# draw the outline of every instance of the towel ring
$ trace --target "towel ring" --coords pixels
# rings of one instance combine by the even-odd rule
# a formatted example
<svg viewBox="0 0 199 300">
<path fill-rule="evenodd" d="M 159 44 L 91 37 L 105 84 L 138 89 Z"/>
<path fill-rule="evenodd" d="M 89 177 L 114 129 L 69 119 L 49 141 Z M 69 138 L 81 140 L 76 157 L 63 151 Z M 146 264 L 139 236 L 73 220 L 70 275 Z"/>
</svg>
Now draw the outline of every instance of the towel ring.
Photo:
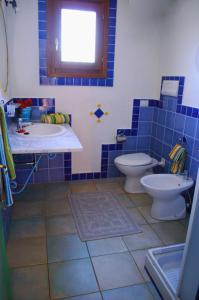
<svg viewBox="0 0 199 300">
<path fill-rule="evenodd" d="M 186 144 L 187 142 L 187 140 L 185 136 L 181 137 L 177 140 L 182 144 Z"/>
</svg>

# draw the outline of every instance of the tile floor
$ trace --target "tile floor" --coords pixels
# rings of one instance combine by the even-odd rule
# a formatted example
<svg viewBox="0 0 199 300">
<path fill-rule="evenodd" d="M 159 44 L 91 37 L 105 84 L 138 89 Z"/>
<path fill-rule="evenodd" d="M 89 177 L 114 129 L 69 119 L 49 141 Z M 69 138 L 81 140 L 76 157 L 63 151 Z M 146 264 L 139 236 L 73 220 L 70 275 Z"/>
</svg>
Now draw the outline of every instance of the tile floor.
<svg viewBox="0 0 199 300">
<path fill-rule="evenodd" d="M 53 300 L 57 299 L 76 300 L 144 300 L 160 299 L 144 269 L 145 256 L 148 248 L 182 242 L 185 240 L 187 221 L 159 222 L 150 216 L 151 199 L 145 194 L 128 195 L 123 191 L 123 182 L 117 179 L 113 181 L 102 180 L 89 182 L 61 183 L 46 185 L 31 185 L 26 192 L 16 198 L 10 235 L 7 250 L 12 277 L 14 296 L 14 300 Z M 117 195 L 118 201 L 124 205 L 142 229 L 142 233 L 87 242 L 83 242 L 79 239 L 67 197 L 68 193 L 94 192 L 95 191 L 112 191 Z"/>
</svg>

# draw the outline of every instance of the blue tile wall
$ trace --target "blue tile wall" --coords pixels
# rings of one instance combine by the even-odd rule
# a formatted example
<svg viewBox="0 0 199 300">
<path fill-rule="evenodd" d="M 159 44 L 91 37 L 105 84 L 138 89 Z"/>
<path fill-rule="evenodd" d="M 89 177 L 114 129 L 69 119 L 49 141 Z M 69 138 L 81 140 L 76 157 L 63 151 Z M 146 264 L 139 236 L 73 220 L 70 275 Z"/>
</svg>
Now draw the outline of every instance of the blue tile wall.
<svg viewBox="0 0 199 300">
<path fill-rule="evenodd" d="M 171 163 L 169 159 L 168 155 L 173 146 L 180 141 L 184 135 L 186 137 L 187 143 L 183 145 L 187 148 L 188 155 L 186 167 L 189 171 L 191 176 L 195 179 L 199 165 L 199 109 L 182 105 L 182 100 L 185 81 L 185 77 L 181 76 L 164 76 L 162 78 L 161 87 L 163 80 L 179 80 L 179 85 L 178 96 L 176 97 L 160 96 L 160 100 L 148 99 L 133 99 L 132 120 L 131 129 L 118 129 L 117 134 L 122 132 L 127 136 L 127 140 L 121 147 L 121 149 L 112 153 L 113 150 L 109 150 L 109 145 L 106 145 L 108 152 L 108 159 L 103 162 L 103 170 L 107 170 L 107 177 L 113 177 L 118 176 L 118 171 L 114 166 L 114 157 L 122 154 L 142 151 L 151 154 L 154 158 L 161 159 L 163 156 L 166 160 L 166 165 L 163 172 L 169 172 Z"/>
<path fill-rule="evenodd" d="M 167 76 L 162 78 L 162 82 L 164 79 L 175 80 L 179 80 L 179 88 L 177 97 L 172 97 L 160 96 L 160 100 L 158 105 L 154 109 L 154 113 L 152 133 L 151 154 L 155 157 L 159 159 L 163 156 L 166 160 L 166 164 L 165 171 L 169 172 L 171 163 L 169 159 L 168 154 L 172 147 L 177 143 L 185 136 L 187 142 L 182 145 L 187 149 L 188 155 L 187 161 L 186 163 L 186 167 L 189 171 L 191 176 L 195 179 L 196 177 L 197 169 L 199 166 L 199 158 L 197 149 L 197 145 L 199 145 L 199 129 L 198 108 L 190 107 L 182 105 L 182 99 L 185 81 L 185 77 L 172 76 Z M 165 121 L 163 116 L 167 115 L 166 116 Z"/>
<path fill-rule="evenodd" d="M 114 70 L 115 48 L 115 38 L 116 26 L 116 22 L 117 0 L 109 0 L 109 13 L 108 36 L 108 49 L 107 58 L 108 56 L 107 63 L 107 78 L 77 78 L 71 77 L 51 78 L 47 76 L 47 57 L 46 53 L 47 39 L 47 23 L 46 4 L 46 0 L 38 0 L 38 9 L 39 31 L 39 65 L 40 85 L 62 85 L 69 86 L 67 85 L 78 86 L 90 86 L 109 87 L 113 87 L 114 75 Z"/>
</svg>

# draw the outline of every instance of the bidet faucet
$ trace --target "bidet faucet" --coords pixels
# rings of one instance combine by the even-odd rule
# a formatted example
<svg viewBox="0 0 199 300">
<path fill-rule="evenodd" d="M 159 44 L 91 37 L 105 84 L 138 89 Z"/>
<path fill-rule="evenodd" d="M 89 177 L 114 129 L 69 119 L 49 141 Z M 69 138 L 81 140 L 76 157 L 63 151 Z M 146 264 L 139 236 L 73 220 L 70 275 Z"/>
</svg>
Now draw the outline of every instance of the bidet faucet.
<svg viewBox="0 0 199 300">
<path fill-rule="evenodd" d="M 184 170 L 184 172 L 180 173 L 176 173 L 178 174 L 176 175 L 183 176 L 184 180 L 189 180 L 189 174 L 188 170 Z"/>
<path fill-rule="evenodd" d="M 183 172 L 184 178 L 185 180 L 189 180 L 189 174 L 188 170 L 184 170 L 184 174 Z"/>
</svg>

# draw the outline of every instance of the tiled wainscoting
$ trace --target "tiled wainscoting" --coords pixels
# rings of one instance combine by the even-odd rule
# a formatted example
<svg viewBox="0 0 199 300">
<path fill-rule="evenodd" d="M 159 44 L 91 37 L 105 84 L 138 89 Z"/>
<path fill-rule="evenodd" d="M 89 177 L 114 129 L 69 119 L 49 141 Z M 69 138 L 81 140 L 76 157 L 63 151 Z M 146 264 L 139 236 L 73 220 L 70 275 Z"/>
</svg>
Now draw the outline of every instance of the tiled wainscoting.
<svg viewBox="0 0 199 300">
<path fill-rule="evenodd" d="M 146 100 L 134 99 L 132 107 L 132 121 L 131 128 L 127 129 L 118 129 L 117 133 L 123 132 L 127 137 L 126 142 L 113 144 L 103 144 L 101 150 L 101 168 L 100 172 L 95 172 L 76 174 L 72 173 L 72 153 L 60 153 L 53 159 L 46 155 L 42 158 L 37 171 L 33 175 L 30 182 L 35 183 L 78 180 L 93 179 L 122 176 L 114 164 L 114 158 L 122 154 L 138 152 L 143 152 L 151 154 L 154 158 L 161 159 L 163 156 L 166 160 L 166 166 L 163 171 L 169 172 L 170 164 L 168 154 L 173 146 L 185 135 L 187 142 L 183 145 L 187 148 L 188 154 L 188 158 L 186 168 L 190 171 L 190 175 L 195 179 L 197 170 L 199 163 L 199 109 L 182 105 L 182 99 L 185 77 L 164 77 L 161 79 L 179 80 L 179 89 L 177 97 L 160 96 L 160 101 L 150 99 Z M 31 169 L 23 166 L 17 166 L 17 180 L 19 184 L 23 184 Z M 40 111 L 38 106 L 42 105 L 42 99 L 34 99 L 33 104 L 35 119 L 38 117 Z M 31 156 L 17 155 L 15 158 L 16 160 L 25 161 L 32 159 Z M 49 99 L 53 105 L 49 105 L 49 110 L 55 110 L 55 104 L 53 99 Z"/>
<path fill-rule="evenodd" d="M 166 165 L 163 171 L 169 172 L 171 163 L 168 155 L 173 146 L 177 143 L 183 143 L 183 146 L 187 149 L 188 157 L 186 164 L 186 168 L 189 172 L 191 177 L 196 178 L 198 166 L 199 166 L 199 109 L 182 105 L 182 99 L 185 79 L 185 77 L 162 77 L 162 80 L 179 80 L 179 88 L 177 97 L 160 96 L 160 101 L 154 100 L 133 100 L 132 126 L 131 129 L 123 129 L 124 133 L 128 136 L 126 141 L 122 146 L 120 150 L 116 150 L 112 144 L 110 149 L 108 145 L 103 145 L 102 149 L 108 149 L 106 171 L 107 169 L 107 176 L 110 177 L 118 176 L 119 172 L 114 165 L 114 159 L 116 156 L 130 152 L 130 153 L 142 151 L 150 154 L 159 160 L 163 157 L 166 159 Z M 182 142 L 184 136 L 186 139 L 186 143 Z"/>
</svg>

